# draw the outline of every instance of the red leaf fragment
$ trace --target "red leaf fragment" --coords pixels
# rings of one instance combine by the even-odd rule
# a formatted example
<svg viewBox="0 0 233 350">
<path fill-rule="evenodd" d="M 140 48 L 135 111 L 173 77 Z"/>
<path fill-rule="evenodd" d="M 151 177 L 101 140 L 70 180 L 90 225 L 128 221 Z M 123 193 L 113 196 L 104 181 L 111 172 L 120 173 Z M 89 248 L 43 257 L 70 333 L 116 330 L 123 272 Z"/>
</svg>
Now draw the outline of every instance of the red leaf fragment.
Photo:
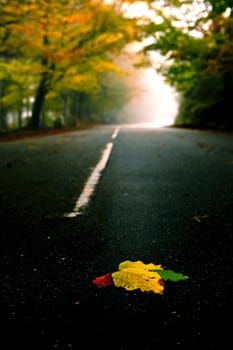
<svg viewBox="0 0 233 350">
<path fill-rule="evenodd" d="M 92 283 L 99 287 L 105 287 L 109 286 L 113 284 L 112 275 L 111 277 L 111 272 L 110 272 L 106 274 L 96 278 L 92 281 Z"/>
</svg>

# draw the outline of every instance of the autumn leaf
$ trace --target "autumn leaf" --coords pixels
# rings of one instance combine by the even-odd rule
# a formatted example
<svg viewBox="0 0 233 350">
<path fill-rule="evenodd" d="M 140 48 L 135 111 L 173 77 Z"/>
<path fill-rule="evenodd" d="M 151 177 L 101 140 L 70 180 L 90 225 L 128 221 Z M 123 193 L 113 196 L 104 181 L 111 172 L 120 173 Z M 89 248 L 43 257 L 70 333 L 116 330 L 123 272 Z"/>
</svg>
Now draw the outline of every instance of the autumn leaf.
<svg viewBox="0 0 233 350">
<path fill-rule="evenodd" d="M 177 282 L 181 280 L 187 280 L 189 277 L 179 273 L 177 273 L 173 271 L 168 269 L 169 270 L 158 270 L 154 269 L 156 270 L 149 270 L 152 272 L 157 272 L 163 280 L 164 281 L 169 280 L 175 282 Z"/>
<path fill-rule="evenodd" d="M 96 278 L 91 282 L 99 287 L 105 287 L 109 286 L 113 284 L 112 275 L 111 273 L 108 273 L 106 274 Z"/>
<path fill-rule="evenodd" d="M 150 271 L 151 268 L 158 269 L 162 269 L 161 265 L 145 264 L 140 261 L 133 262 L 129 261 L 125 261 L 119 265 L 119 271 L 112 273 L 113 282 L 116 287 L 122 287 L 128 290 L 132 290 L 139 289 L 143 292 L 153 292 L 159 294 L 163 294 L 164 286 L 163 282 L 160 276 L 157 272 Z"/>
<path fill-rule="evenodd" d="M 104 287 L 109 286 L 113 284 L 117 287 L 121 287 L 125 289 L 130 291 L 138 289 L 144 292 L 152 292 L 158 294 L 163 294 L 164 290 L 164 281 L 171 280 L 169 281 L 177 282 L 182 280 L 186 281 L 189 277 L 180 273 L 177 273 L 170 269 L 166 269 L 161 265 L 156 265 L 152 263 L 145 264 L 141 261 L 134 261 L 127 260 L 119 264 L 118 270 L 112 273 L 108 273 L 96 278 L 91 282 L 99 287 Z"/>
</svg>

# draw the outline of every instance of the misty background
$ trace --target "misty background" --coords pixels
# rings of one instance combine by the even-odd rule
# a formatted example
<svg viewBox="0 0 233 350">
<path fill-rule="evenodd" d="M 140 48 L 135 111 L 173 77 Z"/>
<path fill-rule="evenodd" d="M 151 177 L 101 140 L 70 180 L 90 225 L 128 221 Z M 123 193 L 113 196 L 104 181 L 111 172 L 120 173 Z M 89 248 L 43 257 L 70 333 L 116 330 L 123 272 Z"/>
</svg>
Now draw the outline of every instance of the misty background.
<svg viewBox="0 0 233 350">
<path fill-rule="evenodd" d="M 123 79 L 131 94 L 119 108 L 115 111 L 117 120 L 127 123 L 147 123 L 155 127 L 160 127 L 173 124 L 177 115 L 179 106 L 179 95 L 174 88 L 167 83 L 162 75 L 157 72 L 157 70 L 164 59 L 158 52 L 153 52 L 149 53 L 147 58 L 150 65 L 139 68 L 134 66 L 141 62 L 140 52 L 145 44 L 146 43 L 134 43 L 127 46 L 124 52 L 119 59 L 118 64 L 123 70 L 127 71 L 127 75 Z"/>
<path fill-rule="evenodd" d="M 165 82 L 163 77 L 156 72 L 153 68 L 141 68 L 130 77 L 128 78 L 134 81 L 137 92 L 135 94 L 119 111 L 119 113 L 126 122 L 134 123 L 150 123 L 157 127 L 173 124 L 175 118 L 178 110 L 178 96 L 175 90 Z"/>
</svg>

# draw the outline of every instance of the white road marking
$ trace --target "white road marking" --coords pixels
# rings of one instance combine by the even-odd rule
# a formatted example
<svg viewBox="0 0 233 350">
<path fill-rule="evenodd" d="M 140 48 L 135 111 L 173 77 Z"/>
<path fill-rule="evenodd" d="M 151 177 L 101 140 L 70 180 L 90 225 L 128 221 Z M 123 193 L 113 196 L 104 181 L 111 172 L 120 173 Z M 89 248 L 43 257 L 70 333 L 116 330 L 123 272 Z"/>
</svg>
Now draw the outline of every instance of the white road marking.
<svg viewBox="0 0 233 350">
<path fill-rule="evenodd" d="M 102 154 L 102 156 L 100 160 L 97 164 L 87 181 L 80 196 L 77 201 L 74 207 L 73 211 L 64 216 L 72 218 L 77 216 L 78 215 L 82 214 L 82 209 L 83 209 L 87 206 L 91 196 L 92 195 L 101 175 L 102 172 L 106 166 L 110 156 L 113 145 L 112 141 L 106 145 L 106 147 Z"/>
<path fill-rule="evenodd" d="M 119 132 L 119 128 L 117 128 L 113 131 L 115 132 L 112 134 L 112 139 L 116 139 L 116 137 L 117 137 Z"/>
</svg>

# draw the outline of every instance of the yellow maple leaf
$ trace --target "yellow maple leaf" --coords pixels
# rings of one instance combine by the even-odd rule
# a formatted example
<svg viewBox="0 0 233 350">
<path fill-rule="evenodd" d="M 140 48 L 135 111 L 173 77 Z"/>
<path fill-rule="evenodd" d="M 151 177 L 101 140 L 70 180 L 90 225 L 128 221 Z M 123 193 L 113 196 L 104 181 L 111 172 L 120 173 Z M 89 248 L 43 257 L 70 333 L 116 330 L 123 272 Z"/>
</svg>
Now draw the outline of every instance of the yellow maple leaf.
<svg viewBox="0 0 233 350">
<path fill-rule="evenodd" d="M 119 265 L 119 271 L 113 272 L 112 277 L 115 287 L 122 287 L 128 290 L 132 290 L 139 289 L 143 292 L 153 292 L 159 294 L 163 294 L 164 289 L 164 285 L 160 275 L 156 272 L 148 271 L 150 270 L 159 269 L 163 269 L 161 265 L 154 265 L 153 263 L 145 264 L 140 261 L 133 262 L 128 260 L 123 262 Z"/>
</svg>

